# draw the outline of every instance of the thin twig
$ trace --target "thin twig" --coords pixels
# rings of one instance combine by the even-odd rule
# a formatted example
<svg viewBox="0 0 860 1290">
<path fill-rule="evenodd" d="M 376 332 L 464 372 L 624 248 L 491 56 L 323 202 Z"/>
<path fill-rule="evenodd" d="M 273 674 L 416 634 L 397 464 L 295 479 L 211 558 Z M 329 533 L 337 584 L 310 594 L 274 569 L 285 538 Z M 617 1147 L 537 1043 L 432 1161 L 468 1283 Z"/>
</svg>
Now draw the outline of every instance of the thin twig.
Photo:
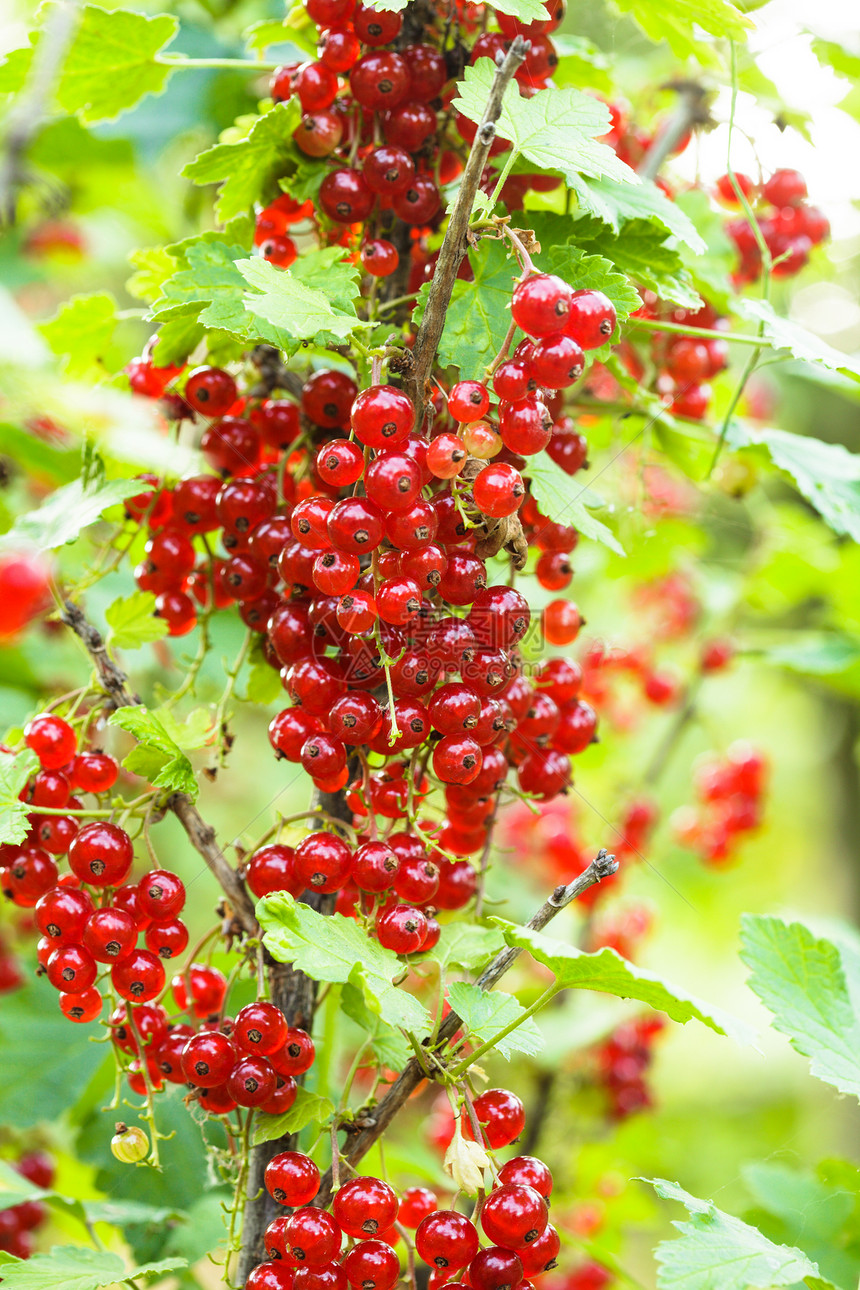
<svg viewBox="0 0 860 1290">
<path fill-rule="evenodd" d="M 230 904 L 233 917 L 238 926 L 249 935 L 256 936 L 259 932 L 253 903 L 241 879 L 227 860 L 217 842 L 214 829 L 204 820 L 187 794 L 175 793 L 168 798 L 166 806 L 180 821 L 193 847 L 202 857 L 224 892 Z M 92 660 L 99 680 L 114 707 L 134 706 L 140 701 L 127 687 L 127 678 L 108 653 L 104 640 L 96 628 L 88 621 L 80 607 L 70 601 L 65 601 L 62 619 L 81 640 Z"/>
<path fill-rule="evenodd" d="M 504 95 L 516 72 L 525 60 L 529 45 L 518 35 L 496 70 L 485 110 L 475 136 L 448 224 L 432 280 L 423 317 L 412 350 L 413 366 L 409 376 L 410 392 L 415 403 L 418 426 L 423 422 L 425 403 L 425 388 L 438 347 L 458 270 L 468 248 L 466 235 L 474 201 L 496 132 L 495 125 L 501 113 Z"/>
<path fill-rule="evenodd" d="M 694 81 L 682 81 L 666 87 L 677 90 L 679 97 L 678 107 L 660 130 L 638 166 L 637 173 L 645 180 L 655 180 L 665 160 L 672 154 L 691 128 L 697 124 L 706 124 L 710 119 L 707 104 L 707 93 L 699 83 Z"/>
<path fill-rule="evenodd" d="M 353 1166 L 364 1157 L 379 1139 L 396 1115 L 426 1076 L 417 1058 L 412 1058 L 378 1104 L 366 1107 L 357 1113 L 351 1123 L 364 1123 L 365 1127 L 353 1137 L 341 1155 L 346 1162 Z M 570 883 L 558 886 L 525 926 L 531 930 L 541 930 L 563 909 L 590 887 L 615 873 L 618 867 L 614 856 L 602 849 L 586 870 Z M 522 951 L 519 947 L 508 947 L 497 954 L 477 979 L 476 985 L 483 990 L 490 990 L 508 970 Z M 437 1046 L 448 1042 L 462 1026 L 462 1019 L 452 1010 L 447 1015 L 439 1029 Z M 315 1204 L 325 1207 L 331 1195 L 332 1179 L 330 1169 L 323 1179 Z"/>
</svg>

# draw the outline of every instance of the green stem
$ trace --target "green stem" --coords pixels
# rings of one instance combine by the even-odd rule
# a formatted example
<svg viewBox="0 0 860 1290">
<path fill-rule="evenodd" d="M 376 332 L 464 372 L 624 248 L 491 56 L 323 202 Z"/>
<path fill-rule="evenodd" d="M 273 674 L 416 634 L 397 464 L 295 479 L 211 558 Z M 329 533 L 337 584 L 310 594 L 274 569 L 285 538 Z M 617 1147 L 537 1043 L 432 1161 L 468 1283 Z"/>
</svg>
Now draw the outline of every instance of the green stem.
<svg viewBox="0 0 860 1290">
<path fill-rule="evenodd" d="M 469 1067 L 486 1053 L 495 1048 L 500 1040 L 513 1031 L 526 1020 L 548 1004 L 562 988 L 556 980 L 551 986 L 546 989 L 532 1005 L 524 1010 L 519 1017 L 495 1034 L 491 1040 L 486 1041 L 456 1065 L 449 1068 L 448 1073 L 452 1079 L 458 1079 L 467 1071 Z"/>
<path fill-rule="evenodd" d="M 244 70 L 255 73 L 270 72 L 277 70 L 281 65 L 280 63 L 234 58 L 190 58 L 183 56 L 165 54 L 153 60 L 157 64 L 179 70 L 233 69 Z"/>
<path fill-rule="evenodd" d="M 715 329 L 699 328 L 657 319 L 633 318 L 629 330 L 644 329 L 657 332 L 675 333 L 702 339 L 720 339 L 728 342 L 759 347 L 763 346 L 777 348 L 773 341 L 763 340 L 759 335 L 720 331 Z"/>
<path fill-rule="evenodd" d="M 499 198 L 502 189 L 519 155 L 517 149 L 512 147 L 510 154 L 500 174 L 497 182 L 490 199 L 490 210 L 494 207 Z"/>
</svg>

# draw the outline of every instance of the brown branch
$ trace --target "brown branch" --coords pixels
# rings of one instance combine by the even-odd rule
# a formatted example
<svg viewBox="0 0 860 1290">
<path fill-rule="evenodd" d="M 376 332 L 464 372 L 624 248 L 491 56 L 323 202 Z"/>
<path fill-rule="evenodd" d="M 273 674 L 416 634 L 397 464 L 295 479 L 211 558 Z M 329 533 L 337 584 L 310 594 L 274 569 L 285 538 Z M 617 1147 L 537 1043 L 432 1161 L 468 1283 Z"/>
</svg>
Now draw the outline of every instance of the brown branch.
<svg viewBox="0 0 860 1290">
<path fill-rule="evenodd" d="M 638 166 L 637 172 L 644 180 L 655 180 L 665 160 L 671 155 L 687 133 L 695 125 L 705 125 L 711 122 L 707 101 L 707 92 L 697 81 L 680 81 L 661 88 L 677 90 L 679 97 L 678 107 L 660 130 Z"/>
<path fill-rule="evenodd" d="M 365 1126 L 348 1143 L 341 1158 L 354 1167 L 372 1147 L 426 1076 L 417 1058 L 412 1058 L 377 1106 L 364 1107 L 355 1117 L 355 1121 Z M 615 873 L 618 867 L 615 857 L 602 849 L 586 870 L 570 883 L 558 887 L 525 926 L 532 930 L 541 930 L 563 909 L 590 887 Z M 509 969 L 522 951 L 517 947 L 508 947 L 497 954 L 477 979 L 477 987 L 490 990 Z M 462 1026 L 462 1019 L 452 1010 L 442 1021 L 435 1047 L 448 1042 Z M 314 1203 L 324 1207 L 331 1196 L 332 1180 L 330 1169 L 323 1178 L 320 1191 Z M 424 1046 L 430 1047 L 430 1038 L 424 1040 Z"/>
<path fill-rule="evenodd" d="M 219 847 L 214 830 L 201 816 L 189 795 L 175 792 L 167 801 L 167 807 L 179 820 L 195 850 L 200 854 L 227 897 L 233 919 L 240 929 L 252 937 L 259 934 L 254 905 L 242 881 Z M 65 600 L 62 619 L 81 640 L 92 660 L 100 682 L 114 708 L 136 706 L 141 700 L 128 689 L 126 676 L 110 656 L 100 633 L 87 619 L 78 605 Z"/>
<path fill-rule="evenodd" d="M 409 383 L 419 426 L 423 421 L 425 402 L 425 389 L 443 330 L 445 318 L 459 267 L 468 247 L 466 235 L 474 201 L 496 132 L 495 124 L 500 116 L 505 92 L 528 52 L 529 44 L 518 35 L 496 70 L 483 116 L 478 126 L 435 268 L 423 317 L 412 350 L 414 366 Z"/>
</svg>

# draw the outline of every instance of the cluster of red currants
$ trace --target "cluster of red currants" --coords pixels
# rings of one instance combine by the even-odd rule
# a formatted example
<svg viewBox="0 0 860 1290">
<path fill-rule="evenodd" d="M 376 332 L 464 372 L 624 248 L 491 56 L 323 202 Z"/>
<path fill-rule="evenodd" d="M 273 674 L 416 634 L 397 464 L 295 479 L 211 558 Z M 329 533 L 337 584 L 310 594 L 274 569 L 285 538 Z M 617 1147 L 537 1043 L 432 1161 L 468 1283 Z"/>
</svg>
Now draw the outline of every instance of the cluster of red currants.
<svg viewBox="0 0 860 1290">
<path fill-rule="evenodd" d="M 314 1042 L 304 1029 L 289 1026 L 281 1010 L 265 999 L 247 1004 L 233 1017 L 225 1014 L 227 983 L 222 973 L 208 964 L 192 963 L 170 981 L 172 998 L 180 1014 L 187 1015 L 188 1021 L 175 1020 L 159 1002 L 132 1006 L 120 1004 L 109 1017 L 111 1037 L 118 1051 L 131 1061 L 127 1069 L 129 1085 L 139 1095 L 159 1092 L 165 1083 L 188 1086 L 190 1099 L 212 1115 L 228 1115 L 238 1106 L 257 1109 L 270 1114 L 282 1114 L 294 1103 L 298 1078 L 311 1067 L 315 1054 Z"/>
<path fill-rule="evenodd" d="M 19 1259 L 28 1259 L 33 1253 L 33 1233 L 47 1220 L 48 1210 L 44 1203 L 38 1200 L 27 1200 L 13 1206 L 0 1210 L 0 1250 Z M 45 1151 L 30 1151 L 11 1164 L 16 1172 L 38 1188 L 49 1190 L 53 1185 L 55 1173 L 54 1161 Z"/>
<path fill-rule="evenodd" d="M 719 200 L 731 206 L 739 206 L 738 188 L 755 216 L 756 230 L 745 216 L 729 221 L 726 230 L 738 249 L 739 263 L 734 275 L 737 287 L 756 281 L 761 276 L 763 264 L 761 245 L 765 245 L 772 259 L 774 277 L 795 276 L 808 262 L 811 249 L 825 240 L 830 234 L 829 222 L 821 210 L 807 203 L 808 191 L 806 181 L 801 173 L 793 169 L 779 169 L 759 185 L 746 174 L 724 175 L 717 180 L 716 189 Z"/>
<path fill-rule="evenodd" d="M 133 843 L 123 827 L 102 818 L 82 823 L 88 808 L 75 793 L 99 797 L 113 788 L 119 771 L 115 759 L 105 753 L 78 749 L 78 737 L 72 725 L 54 713 L 36 715 L 24 730 L 24 743 L 38 756 L 40 767 L 21 792 L 21 799 L 34 809 L 28 816 L 30 831 L 22 845 L 5 844 L 0 850 L 3 893 L 17 906 L 31 910 L 41 938 L 36 949 L 39 969 L 59 992 L 60 1009 L 71 1020 L 87 1024 L 100 1016 L 103 1000 L 97 979 L 108 972 L 112 988 L 128 1002 L 145 1002 L 156 998 L 165 986 L 164 961 L 181 954 L 188 944 L 188 933 L 179 916 L 185 901 L 185 888 L 178 876 L 166 870 L 152 869 L 137 882 L 129 882 L 133 859 Z M 60 875 L 58 860 L 68 857 L 69 871 Z"/>
<path fill-rule="evenodd" d="M 560 1245 L 559 1235 L 547 1218 L 553 1182 L 549 1168 L 535 1156 L 517 1156 L 499 1167 L 493 1164 L 494 1185 L 470 1218 L 453 1209 L 440 1208 L 437 1196 L 426 1187 L 408 1187 L 399 1199 L 387 1182 L 372 1176 L 356 1176 L 336 1190 L 329 1210 L 312 1205 L 320 1186 L 320 1173 L 313 1161 L 301 1152 L 289 1151 L 275 1156 L 266 1169 L 265 1184 L 270 1196 L 293 1212 L 273 1219 L 265 1235 L 267 1261 L 255 1268 L 245 1283 L 248 1290 L 392 1290 L 401 1275 L 400 1259 L 394 1248 L 402 1236 L 430 1268 L 429 1285 L 434 1290 L 444 1285 L 473 1290 L 528 1290 L 532 1279 L 555 1267 Z M 513 1142 L 523 1130 L 525 1118 L 521 1101 L 507 1090 L 491 1089 L 475 1099 L 472 1109 L 485 1146 L 492 1152 Z M 471 1120 L 462 1118 L 464 1136 L 473 1140 Z M 481 1246 L 480 1229 L 489 1244 Z M 349 1248 L 341 1252 L 345 1237 Z"/>
<path fill-rule="evenodd" d="M 654 1104 L 646 1080 L 647 1073 L 653 1059 L 653 1043 L 666 1026 L 666 1019 L 657 1014 L 625 1023 L 617 1028 L 606 1042 L 596 1052 L 597 1078 L 607 1097 L 609 1114 L 612 1119 L 621 1120 L 636 1112 L 647 1109 Z"/>
<path fill-rule="evenodd" d="M 759 828 L 762 819 L 763 799 L 767 783 L 767 762 L 762 753 L 746 742 L 737 742 L 730 747 L 725 757 L 708 757 L 697 769 L 694 782 L 699 805 L 682 807 L 673 813 L 670 821 L 676 837 L 681 844 L 698 853 L 707 864 L 719 866 L 733 860 L 741 837 Z"/>
</svg>

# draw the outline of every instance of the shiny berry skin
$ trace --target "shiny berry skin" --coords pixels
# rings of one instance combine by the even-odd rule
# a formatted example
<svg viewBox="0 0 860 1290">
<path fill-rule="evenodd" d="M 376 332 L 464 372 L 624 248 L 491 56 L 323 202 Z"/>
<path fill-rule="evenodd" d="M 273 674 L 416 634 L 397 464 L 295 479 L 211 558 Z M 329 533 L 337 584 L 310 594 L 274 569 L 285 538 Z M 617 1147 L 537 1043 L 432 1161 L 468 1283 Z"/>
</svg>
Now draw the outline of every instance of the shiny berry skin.
<svg viewBox="0 0 860 1290">
<path fill-rule="evenodd" d="M 617 314 L 614 305 L 602 292 L 595 290 L 580 290 L 572 292 L 569 315 L 563 329 L 565 335 L 574 339 L 584 351 L 597 348 L 609 341 L 615 330 L 617 322 Z"/>
<path fill-rule="evenodd" d="M 537 384 L 529 366 L 524 360 L 510 359 L 500 365 L 493 377 L 493 383 L 494 391 L 498 399 L 510 402 L 518 402 L 537 389 Z"/>
<path fill-rule="evenodd" d="M 431 544 L 438 533 L 438 516 L 434 505 L 420 498 L 407 511 L 387 515 L 385 521 L 385 532 L 391 544 L 402 551 L 419 548 Z"/>
<path fill-rule="evenodd" d="M 408 396 L 391 385 L 376 385 L 360 393 L 351 407 L 351 426 L 358 439 L 367 446 L 378 449 L 395 447 L 409 438 L 415 419 L 415 408 Z"/>
<path fill-rule="evenodd" d="M 356 556 L 339 551 L 329 550 L 318 554 L 313 567 L 313 580 L 316 587 L 325 594 L 331 596 L 340 596 L 354 587 L 361 571 L 360 562 Z"/>
<path fill-rule="evenodd" d="M 287 268 L 296 260 L 298 252 L 295 242 L 289 237 L 285 235 L 272 235 L 260 244 L 260 253 L 263 259 L 280 268 Z"/>
<path fill-rule="evenodd" d="M 584 369 L 584 359 L 583 348 L 572 336 L 558 331 L 542 339 L 535 345 L 530 367 L 539 385 L 551 390 L 567 388 L 580 378 Z"/>
<path fill-rule="evenodd" d="M 572 777 L 570 763 L 567 755 L 553 748 L 548 750 L 538 749 L 526 756 L 517 769 L 518 784 L 523 791 L 545 801 L 549 800 L 565 790 L 570 785 Z"/>
<path fill-rule="evenodd" d="M 316 1196 L 321 1181 L 319 1169 L 310 1157 L 299 1151 L 287 1151 L 274 1156 L 265 1169 L 265 1186 L 271 1196 L 280 1204 L 294 1208 L 306 1205 Z"/>
<path fill-rule="evenodd" d="M 549 1223 L 539 1237 L 529 1244 L 519 1249 L 518 1253 L 526 1276 L 533 1277 L 543 1272 L 548 1271 L 557 1266 L 557 1259 L 560 1249 L 560 1239 L 556 1228 Z"/>
<path fill-rule="evenodd" d="M 340 27 L 332 27 L 321 33 L 317 48 L 320 60 L 333 71 L 341 75 L 350 71 L 361 54 L 361 43 L 352 30 Z"/>
<path fill-rule="evenodd" d="M 415 166 L 411 156 L 405 149 L 392 145 L 383 145 L 369 152 L 364 160 L 362 172 L 366 183 L 371 190 L 378 195 L 392 197 L 406 190 L 415 178 Z"/>
<path fill-rule="evenodd" d="M 396 1219 L 398 1205 L 395 1193 L 384 1181 L 371 1177 L 357 1177 L 345 1183 L 333 1197 L 333 1214 L 338 1224 L 346 1235 L 360 1240 L 368 1236 L 373 1236 L 390 1228 Z"/>
<path fill-rule="evenodd" d="M 356 692 L 352 692 L 337 700 L 330 711 L 329 724 L 331 731 L 349 745 L 355 745 L 363 743 L 373 736 L 381 721 L 381 709 L 379 703 L 373 696 Z"/>
<path fill-rule="evenodd" d="M 490 400 L 486 386 L 479 381 L 460 381 L 452 387 L 448 397 L 448 412 L 459 423 L 469 423 L 482 419 L 488 411 Z"/>
<path fill-rule="evenodd" d="M 439 1210 L 423 1219 L 416 1232 L 415 1241 L 417 1252 L 426 1263 L 440 1269 L 459 1269 L 469 1264 L 478 1252 L 479 1242 L 477 1230 L 469 1220 L 455 1211 Z"/>
<path fill-rule="evenodd" d="M 375 201 L 375 195 L 367 185 L 361 173 L 347 168 L 340 168 L 327 175 L 320 188 L 319 201 L 322 209 L 329 218 L 337 222 L 347 224 L 362 222 L 371 214 Z"/>
<path fill-rule="evenodd" d="M 118 773 L 118 766 L 116 760 L 107 754 L 95 752 L 82 752 L 75 757 L 72 768 L 72 782 L 77 791 L 97 794 L 108 791 L 115 784 Z"/>
<path fill-rule="evenodd" d="M 392 203 L 395 214 L 401 219 L 414 225 L 426 224 L 439 211 L 441 204 L 441 195 L 432 176 L 424 172 L 419 172 L 405 190 L 395 196 Z"/>
<path fill-rule="evenodd" d="M 79 1024 L 87 1024 L 97 1019 L 101 1013 L 103 1001 L 102 997 L 97 988 L 91 988 L 79 993 L 67 992 L 61 992 L 59 996 L 59 1003 L 62 1012 L 69 1020 Z"/>
<path fill-rule="evenodd" d="M 417 152 L 431 135 L 435 133 L 437 126 L 436 113 L 424 102 L 407 102 L 399 105 L 391 110 L 384 119 L 383 128 L 387 142 L 401 146 L 410 152 Z"/>
<path fill-rule="evenodd" d="M 288 1028 L 284 1015 L 274 1004 L 264 1001 L 260 1001 L 245 1005 L 235 1017 L 232 1038 L 237 1047 L 248 1053 L 267 1056 L 281 1047 L 285 1040 Z"/>
<path fill-rule="evenodd" d="M 77 739 L 73 728 L 61 717 L 49 713 L 34 717 L 25 727 L 24 740 L 26 746 L 35 752 L 43 769 L 51 770 L 60 769 L 74 760 L 77 749 Z"/>
<path fill-rule="evenodd" d="M 547 1165 L 537 1157 L 524 1155 L 515 1157 L 501 1166 L 498 1177 L 501 1184 L 515 1184 L 530 1187 L 547 1200 L 553 1191 L 553 1176 Z"/>
<path fill-rule="evenodd" d="M 120 886 L 125 880 L 132 865 L 133 853 L 131 841 L 127 833 L 117 825 L 103 821 L 95 821 L 83 826 L 76 835 L 69 849 L 69 862 L 71 870 L 83 883 L 100 888 Z"/>
<path fill-rule="evenodd" d="M 447 784 L 468 784 L 480 774 L 483 757 L 481 747 L 471 738 L 465 735 L 451 734 L 445 736 L 435 745 L 432 758 L 433 772 L 440 781 Z"/>
<path fill-rule="evenodd" d="M 304 770 L 315 780 L 330 780 L 345 768 L 347 759 L 346 748 L 342 741 L 324 732 L 319 732 L 310 736 L 301 749 L 300 762 Z"/>
<path fill-rule="evenodd" d="M 475 1290 L 511 1290 L 522 1285 L 523 1274 L 522 1263 L 517 1253 L 513 1249 L 501 1247 L 497 1244 L 480 1250 L 470 1264 L 468 1270 L 469 1282 Z"/>
<path fill-rule="evenodd" d="M 500 432 L 503 444 L 509 451 L 521 456 L 530 456 L 545 449 L 550 441 L 552 432 L 552 422 L 545 404 L 533 395 L 529 395 L 522 401 L 504 406 L 500 418 Z"/>
<path fill-rule="evenodd" d="M 582 618 L 576 605 L 568 600 L 552 600 L 542 611 L 542 625 L 545 637 L 550 644 L 559 646 L 571 644 L 576 638 L 583 624 Z"/>
<path fill-rule="evenodd" d="M 376 238 L 368 241 L 363 244 L 360 254 L 361 263 L 366 272 L 375 277 L 387 277 L 396 271 L 400 261 L 400 257 L 395 245 L 386 239 Z"/>
<path fill-rule="evenodd" d="M 351 1286 L 356 1290 L 392 1290 L 400 1276 L 400 1259 L 389 1244 L 381 1240 L 363 1240 L 358 1242 L 346 1256 L 342 1265 Z"/>
<path fill-rule="evenodd" d="M 251 423 L 240 418 L 225 416 L 211 423 L 202 436 L 200 442 L 200 450 L 211 467 L 224 475 L 234 475 L 252 473 L 258 468 L 262 449 L 260 435 Z"/>
<path fill-rule="evenodd" d="M 360 846 L 354 854 L 351 871 L 351 877 L 361 891 L 376 893 L 390 889 L 397 875 L 400 861 L 389 845 L 381 841 L 368 841 Z"/>
<path fill-rule="evenodd" d="M 319 1267 L 336 1259 L 341 1247 L 341 1232 L 333 1217 L 322 1209 L 306 1207 L 297 1210 L 289 1217 L 284 1228 L 284 1236 L 287 1260 L 295 1266 Z"/>
<path fill-rule="evenodd" d="M 344 439 L 335 440 L 323 445 L 317 452 L 316 467 L 320 476 L 325 482 L 340 488 L 349 486 L 361 478 L 364 468 L 363 454 L 359 446 L 353 442 Z"/>
<path fill-rule="evenodd" d="M 355 64 L 350 74 L 349 83 L 353 97 L 362 107 L 375 111 L 386 111 L 395 107 L 405 99 L 409 86 L 409 73 L 407 65 L 401 56 L 391 51 L 365 53 Z M 389 141 L 394 141 L 389 133 Z"/>
<path fill-rule="evenodd" d="M 208 417 L 221 417 L 233 406 L 238 396 L 236 382 L 230 374 L 220 368 L 204 366 L 194 369 L 188 376 L 183 393 L 184 400 L 196 411 Z"/>
<path fill-rule="evenodd" d="M 187 947 L 189 940 L 189 934 L 186 926 L 180 919 L 176 918 L 163 921 L 151 923 L 144 933 L 146 948 L 161 959 L 168 959 L 175 958 L 182 954 Z"/>
<path fill-rule="evenodd" d="M 467 452 L 463 439 L 456 435 L 444 433 L 435 437 L 428 446 L 427 455 L 427 466 L 433 476 L 440 479 L 451 479 L 460 474 L 466 464 Z"/>
<path fill-rule="evenodd" d="M 381 510 L 370 498 L 354 496 L 336 503 L 330 512 L 327 523 L 328 541 L 338 550 L 359 555 L 373 551 L 381 543 L 384 532 L 384 518 Z"/>
<path fill-rule="evenodd" d="M 237 1104 L 246 1107 L 259 1107 L 274 1095 L 277 1087 L 277 1074 L 265 1057 L 248 1055 L 241 1058 L 232 1069 L 226 1081 L 227 1091 Z"/>
<path fill-rule="evenodd" d="M 39 932 L 50 939 L 70 943 L 81 943 L 87 923 L 94 911 L 92 899 L 86 891 L 64 886 L 54 886 L 35 902 L 34 919 Z"/>
<path fill-rule="evenodd" d="M 763 197 L 775 207 L 797 206 L 806 198 L 808 191 L 805 179 L 798 171 L 791 169 L 777 169 L 764 184 L 762 190 Z"/>
<path fill-rule="evenodd" d="M 90 953 L 80 945 L 70 944 L 60 944 L 50 955 L 47 962 L 47 978 L 56 989 L 71 993 L 82 993 L 92 986 L 96 978 L 97 972 L 96 962 Z"/>
<path fill-rule="evenodd" d="M 365 488 L 367 496 L 385 512 L 401 512 L 409 509 L 419 497 L 421 486 L 421 473 L 416 463 L 404 453 L 393 451 L 380 454 L 365 470 Z"/>
<path fill-rule="evenodd" d="M 556 275 L 534 274 L 515 285 L 511 305 L 513 321 L 529 335 L 539 337 L 547 336 L 563 329 L 568 318 L 571 305 L 572 289 Z"/>
<path fill-rule="evenodd" d="M 394 889 L 400 900 L 412 905 L 424 906 L 431 903 L 439 886 L 439 870 L 435 864 L 424 857 L 404 856 L 399 863 L 399 868 L 395 878 Z"/>
<path fill-rule="evenodd" d="M 292 77 L 292 90 L 298 97 L 303 112 L 307 113 L 329 108 L 335 100 L 338 90 L 337 75 L 322 62 L 306 62 L 299 67 Z"/>
<path fill-rule="evenodd" d="M 421 589 L 412 578 L 389 578 L 380 584 L 375 597 L 378 614 L 381 619 L 391 624 L 404 624 L 410 622 L 419 613 L 422 602 Z"/>
<path fill-rule="evenodd" d="M 294 861 L 296 878 L 308 888 L 325 893 L 337 891 L 347 879 L 351 862 L 351 850 L 341 838 L 325 832 L 313 832 L 305 837 L 295 850 Z"/>
<path fill-rule="evenodd" d="M 412 1229 L 417 1228 L 422 1220 L 438 1208 L 438 1201 L 435 1193 L 424 1187 L 416 1186 L 407 1188 L 403 1191 L 398 1211 L 398 1221 L 405 1226 Z"/>
<path fill-rule="evenodd" d="M 149 918 L 156 921 L 165 921 L 178 915 L 184 906 L 186 897 L 185 886 L 176 874 L 165 870 L 153 870 L 143 876 L 138 885 L 138 907 Z"/>
<path fill-rule="evenodd" d="M 327 429 L 333 429 L 349 425 L 349 413 L 358 391 L 356 384 L 347 374 L 333 370 L 325 369 L 311 374 L 305 383 L 302 393 L 302 406 L 305 413 L 312 422 Z"/>
<path fill-rule="evenodd" d="M 363 43 L 372 47 L 390 44 L 398 35 L 402 26 L 402 18 L 399 13 L 377 9 L 359 2 L 353 15 L 353 25 L 357 36 Z"/>
<path fill-rule="evenodd" d="M 302 886 L 295 876 L 292 848 L 281 844 L 274 844 L 259 849 L 245 861 L 245 882 L 251 891 L 258 899 L 274 891 L 286 891 L 295 896 L 301 895 Z"/>
<path fill-rule="evenodd" d="M 111 981 L 118 994 L 123 998 L 136 1003 L 148 1002 L 156 998 L 165 986 L 165 975 L 164 968 L 159 958 L 149 950 L 136 949 L 119 962 L 115 963 L 111 970 Z"/>
<path fill-rule="evenodd" d="M 278 755 L 294 762 L 300 762 L 301 749 L 309 736 L 320 728 L 317 719 L 300 708 L 290 708 L 276 715 L 270 723 L 268 731 L 270 742 Z"/>
<path fill-rule="evenodd" d="M 481 1211 L 481 1224 L 488 1239 L 496 1244 L 517 1250 L 537 1239 L 546 1227 L 548 1220 L 546 1199 L 529 1185 L 507 1183 L 495 1188 L 486 1199 Z"/>
<path fill-rule="evenodd" d="M 293 1290 L 294 1271 L 292 1267 L 280 1262 L 267 1261 L 256 1266 L 249 1274 L 245 1282 L 245 1290 Z"/>
<path fill-rule="evenodd" d="M 491 463 L 483 468 L 473 481 L 473 495 L 476 506 L 481 513 L 492 518 L 501 518 L 515 513 L 519 508 L 525 495 L 525 488 L 522 477 L 515 468 L 505 463 Z"/>
<path fill-rule="evenodd" d="M 428 928 L 426 916 L 418 909 L 410 905 L 398 904 L 384 909 L 376 918 L 376 932 L 381 946 L 401 955 L 407 955 L 420 951 L 426 938 Z"/>
<path fill-rule="evenodd" d="M 473 1103 L 476 1117 L 481 1126 L 487 1144 L 493 1149 L 508 1145 L 518 1137 L 525 1125 L 525 1113 L 523 1104 L 517 1096 L 507 1090 L 491 1089 L 477 1097 Z M 463 1125 L 464 1136 L 472 1138 L 471 1120 L 464 1120 Z"/>
<path fill-rule="evenodd" d="M 106 963 L 117 962 L 128 956 L 135 948 L 138 932 L 138 926 L 132 916 L 123 910 L 108 906 L 93 911 L 83 930 L 81 942 L 97 962 Z"/>
<path fill-rule="evenodd" d="M 215 1031 L 202 1031 L 188 1040 L 181 1053 L 181 1067 L 186 1080 L 197 1087 L 212 1088 L 224 1084 L 236 1063 L 236 1051 L 232 1042 L 227 1036 Z"/>
<path fill-rule="evenodd" d="M 481 700 L 474 690 L 460 682 L 447 682 L 434 693 L 428 705 L 428 710 L 433 726 L 443 735 L 463 734 L 472 730 L 477 724 L 481 714 Z"/>
<path fill-rule="evenodd" d="M 280 1074 L 291 1077 L 301 1075 L 312 1066 L 315 1056 L 315 1045 L 310 1035 L 303 1029 L 296 1027 L 289 1027 L 282 1045 L 270 1058 L 272 1064 Z"/>
</svg>

